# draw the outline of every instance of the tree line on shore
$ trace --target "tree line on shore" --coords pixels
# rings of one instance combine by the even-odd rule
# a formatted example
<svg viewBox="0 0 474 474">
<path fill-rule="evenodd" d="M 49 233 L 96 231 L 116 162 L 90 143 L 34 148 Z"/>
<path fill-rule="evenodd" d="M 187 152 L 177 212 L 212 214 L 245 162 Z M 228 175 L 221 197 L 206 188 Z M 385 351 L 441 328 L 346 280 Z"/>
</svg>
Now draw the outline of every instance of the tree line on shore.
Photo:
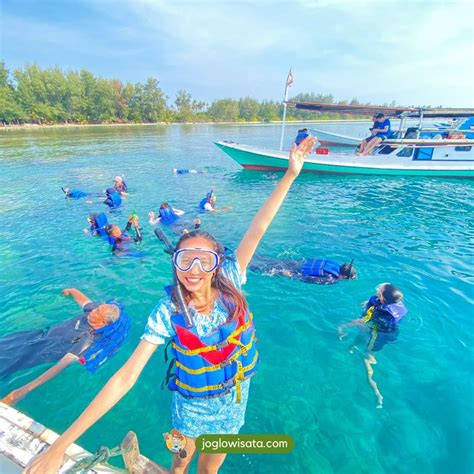
<svg viewBox="0 0 474 474">
<path fill-rule="evenodd" d="M 3 60 L 0 64 L 0 123 L 8 125 L 33 124 L 144 123 L 169 122 L 268 122 L 282 119 L 283 102 L 265 100 L 261 101 L 248 97 L 238 99 L 226 98 L 215 100 L 209 104 L 195 99 L 186 90 L 179 90 L 173 102 L 165 94 L 156 78 L 151 77 L 144 83 L 133 83 L 112 79 L 103 79 L 84 69 L 77 71 L 64 71 L 58 67 L 50 68 L 41 68 L 34 64 L 10 72 Z M 329 119 L 339 119 L 348 118 L 345 114 L 329 113 L 317 113 L 293 109 L 289 109 L 287 115 L 288 120 Z M 337 102 L 331 94 L 306 93 L 295 96 L 291 100 L 326 103 L 335 103 L 359 105 L 357 100 Z"/>
</svg>

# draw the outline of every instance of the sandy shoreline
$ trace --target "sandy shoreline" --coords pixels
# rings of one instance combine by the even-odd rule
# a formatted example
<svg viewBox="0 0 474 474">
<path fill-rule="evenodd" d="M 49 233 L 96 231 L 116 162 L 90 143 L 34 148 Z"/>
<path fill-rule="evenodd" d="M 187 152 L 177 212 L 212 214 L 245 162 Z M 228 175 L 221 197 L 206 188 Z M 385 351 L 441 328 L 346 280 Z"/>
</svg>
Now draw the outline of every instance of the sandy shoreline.
<svg viewBox="0 0 474 474">
<path fill-rule="evenodd" d="M 100 127 L 143 127 L 164 126 L 187 125 L 269 125 L 282 124 L 282 121 L 272 121 L 270 122 L 167 122 L 145 123 L 137 123 L 85 124 L 46 124 L 42 125 L 36 124 L 32 124 L 10 125 L 0 126 L 0 131 L 21 130 L 39 130 L 61 128 L 77 128 Z M 335 119 L 333 120 L 310 120 L 286 121 L 286 124 L 317 123 L 342 122 L 367 122 L 371 120 L 347 120 Z"/>
</svg>

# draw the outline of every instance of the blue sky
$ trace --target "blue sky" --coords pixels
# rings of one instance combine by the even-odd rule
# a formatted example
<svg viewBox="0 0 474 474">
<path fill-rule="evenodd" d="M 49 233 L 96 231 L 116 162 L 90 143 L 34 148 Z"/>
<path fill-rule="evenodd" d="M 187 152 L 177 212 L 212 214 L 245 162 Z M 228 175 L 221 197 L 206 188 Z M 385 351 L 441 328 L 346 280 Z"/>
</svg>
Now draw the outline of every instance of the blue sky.
<svg viewBox="0 0 474 474">
<path fill-rule="evenodd" d="M 331 93 L 339 100 L 356 98 L 376 104 L 394 101 L 403 105 L 437 105 L 463 107 L 474 107 L 474 32 L 473 27 L 474 1 L 466 0 L 311 0 L 255 0 L 251 1 L 195 0 L 168 1 L 154 0 L 1 0 L 1 56 L 11 70 L 33 62 L 43 67 L 57 65 L 64 69 L 85 68 L 102 77 L 141 82 L 150 76 L 156 77 L 172 101 L 177 89 L 187 89 L 196 99 L 209 101 L 217 98 L 251 96 L 256 98 L 281 100 L 288 69 L 292 68 L 295 81 L 290 93 L 310 92 Z"/>
</svg>

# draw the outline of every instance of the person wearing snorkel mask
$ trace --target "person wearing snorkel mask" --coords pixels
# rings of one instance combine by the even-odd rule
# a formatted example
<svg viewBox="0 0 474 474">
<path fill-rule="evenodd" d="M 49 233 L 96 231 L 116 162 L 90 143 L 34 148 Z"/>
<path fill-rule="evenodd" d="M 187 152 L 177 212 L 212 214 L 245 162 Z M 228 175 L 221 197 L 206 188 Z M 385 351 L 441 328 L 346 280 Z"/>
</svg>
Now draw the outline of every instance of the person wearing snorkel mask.
<svg viewBox="0 0 474 474">
<path fill-rule="evenodd" d="M 218 209 L 216 206 L 217 197 L 214 191 L 210 190 L 206 195 L 199 203 L 199 208 L 201 212 L 225 212 L 232 209 L 230 205 L 223 208 Z"/>
<path fill-rule="evenodd" d="M 341 325 L 337 328 L 340 340 L 341 340 L 348 334 L 342 330 L 354 326 L 358 326 L 362 331 L 362 340 L 366 345 L 366 351 L 364 361 L 367 372 L 368 381 L 376 396 L 377 400 L 377 408 L 383 408 L 383 397 L 376 383 L 373 379 L 373 370 L 372 366 L 377 363 L 374 353 L 380 351 L 385 345 L 396 341 L 399 333 L 399 324 L 408 311 L 403 302 L 403 293 L 395 286 L 389 283 L 382 283 L 376 287 L 377 294 L 372 296 L 364 305 L 364 312 L 362 317 L 345 324 Z M 357 346 L 358 339 L 349 350 L 352 353 Z"/>
<path fill-rule="evenodd" d="M 356 278 L 357 274 L 352 261 L 341 265 L 334 260 L 324 259 L 287 260 L 268 258 L 255 255 L 250 264 L 249 269 L 255 272 L 270 276 L 283 276 L 308 283 L 327 285 L 336 283 L 341 280 L 352 280 Z"/>
<path fill-rule="evenodd" d="M 42 364 L 55 362 L 55 365 L 29 383 L 11 392 L 0 401 L 4 403 L 11 405 L 17 402 L 30 392 L 53 378 L 74 362 L 80 362 L 90 372 L 94 372 L 116 353 L 128 336 L 130 321 L 121 304 L 114 301 L 103 304 L 91 301 L 88 297 L 78 290 L 73 288 L 63 289 L 64 296 L 72 296 L 77 304 L 83 309 L 83 313 L 46 329 L 17 332 L 0 338 L 0 377 L 3 378 L 16 372 Z"/>
<path fill-rule="evenodd" d="M 156 349 L 170 339 L 175 372 L 170 365 L 167 372 L 167 383 L 172 392 L 171 416 L 173 428 L 186 437 L 186 453 L 174 454 L 171 472 L 186 473 L 196 452 L 195 439 L 202 434 L 237 434 L 243 426 L 251 379 L 255 373 L 259 362 L 253 318 L 241 289 L 246 280 L 246 269 L 261 240 L 280 208 L 294 181 L 300 173 L 306 157 L 314 145 L 314 139 L 308 138 L 298 146 L 291 148 L 287 170 L 254 218 L 233 255 L 211 235 L 198 229 L 182 235 L 175 247 L 170 249 L 175 282 L 165 293 L 151 313 L 140 343 L 123 367 L 113 376 L 76 422 L 45 451 L 29 463 L 24 472 L 28 474 L 56 473 L 62 464 L 66 448 L 114 406 L 134 385 Z M 197 462 L 197 471 L 201 473 L 217 473 L 227 454 L 214 453 L 210 454 L 200 453 Z"/>
<path fill-rule="evenodd" d="M 114 187 L 117 193 L 118 193 L 122 196 L 128 196 L 127 190 L 128 190 L 127 186 L 122 176 L 116 176 L 113 181 Z"/>
<path fill-rule="evenodd" d="M 139 218 L 134 210 L 129 217 L 125 229 L 122 231 L 119 226 L 110 224 L 105 227 L 105 228 L 109 243 L 112 247 L 112 252 L 120 254 L 124 252 L 129 254 L 128 244 L 132 242 L 141 242 L 143 239 L 139 225 Z M 136 236 L 128 234 L 133 227 Z"/>
</svg>

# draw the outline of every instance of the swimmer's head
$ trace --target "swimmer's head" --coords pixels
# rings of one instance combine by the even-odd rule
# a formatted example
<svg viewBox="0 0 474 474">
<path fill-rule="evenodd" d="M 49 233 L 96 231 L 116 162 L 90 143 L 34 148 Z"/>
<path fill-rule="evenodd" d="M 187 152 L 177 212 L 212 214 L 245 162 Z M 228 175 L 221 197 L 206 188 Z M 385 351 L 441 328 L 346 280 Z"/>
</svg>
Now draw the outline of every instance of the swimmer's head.
<svg viewBox="0 0 474 474">
<path fill-rule="evenodd" d="M 67 195 L 69 193 L 70 189 L 71 188 L 66 187 L 66 188 L 63 187 L 62 189 L 65 194 Z"/>
<path fill-rule="evenodd" d="M 123 182 L 123 178 L 120 176 L 116 176 L 113 181 L 115 182 L 113 183 L 121 183 Z"/>
<path fill-rule="evenodd" d="M 349 263 L 344 263 L 340 268 L 340 275 L 342 279 L 356 279 L 357 275 L 356 269 L 354 267 L 352 263 L 353 262 Z"/>
<path fill-rule="evenodd" d="M 206 196 L 207 199 L 210 204 L 214 205 L 217 199 L 217 197 L 213 190 L 212 190 L 208 192 Z"/>
<path fill-rule="evenodd" d="M 119 318 L 120 314 L 120 310 L 116 305 L 110 304 L 101 304 L 96 308 L 89 313 L 87 317 L 89 325 L 95 329 L 99 329 L 110 324 L 114 322 Z"/>
<path fill-rule="evenodd" d="M 390 283 L 382 283 L 376 287 L 377 292 L 377 296 L 383 304 L 392 304 L 397 303 L 403 300 L 403 293 L 395 286 Z"/>
<path fill-rule="evenodd" d="M 165 202 L 164 202 L 160 205 L 160 209 L 165 209 L 170 207 L 169 203 Z"/>
</svg>

